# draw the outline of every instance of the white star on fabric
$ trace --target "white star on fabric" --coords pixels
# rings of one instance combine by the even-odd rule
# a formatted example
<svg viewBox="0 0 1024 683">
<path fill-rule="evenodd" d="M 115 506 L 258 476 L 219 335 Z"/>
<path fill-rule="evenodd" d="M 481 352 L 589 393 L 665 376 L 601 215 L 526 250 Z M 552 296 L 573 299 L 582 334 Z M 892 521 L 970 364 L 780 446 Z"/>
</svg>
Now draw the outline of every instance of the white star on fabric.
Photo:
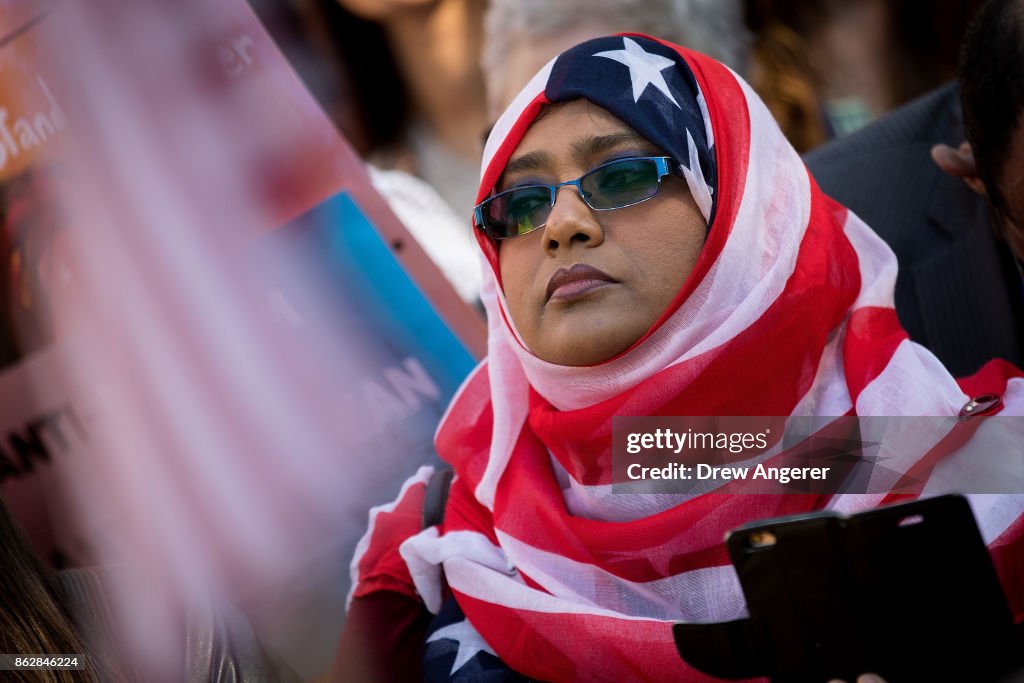
<svg viewBox="0 0 1024 683">
<path fill-rule="evenodd" d="M 671 60 L 659 55 L 646 52 L 638 43 L 627 37 L 623 37 L 624 49 L 597 53 L 593 56 L 602 57 L 614 60 L 623 64 L 629 68 L 634 100 L 636 103 L 648 85 L 653 85 L 665 95 L 672 103 L 681 108 L 669 90 L 668 86 L 661 72 L 675 63 Z"/>
<path fill-rule="evenodd" d="M 449 675 L 453 675 L 479 652 L 483 651 L 496 656 L 494 652 L 472 626 L 467 619 L 454 623 L 437 630 L 426 639 L 427 643 L 442 639 L 455 640 L 458 644 L 458 650 Z"/>
</svg>

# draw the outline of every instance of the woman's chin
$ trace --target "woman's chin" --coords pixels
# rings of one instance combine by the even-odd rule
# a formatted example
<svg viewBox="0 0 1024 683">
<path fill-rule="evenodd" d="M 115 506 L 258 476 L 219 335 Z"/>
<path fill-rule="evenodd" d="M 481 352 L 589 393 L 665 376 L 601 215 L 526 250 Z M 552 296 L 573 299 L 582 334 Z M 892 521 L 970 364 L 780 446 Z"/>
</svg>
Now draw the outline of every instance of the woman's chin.
<svg viewBox="0 0 1024 683">
<path fill-rule="evenodd" d="M 612 359 L 630 347 L 643 333 L 635 334 L 633 330 L 621 329 L 610 331 L 604 326 L 581 325 L 566 330 L 561 334 L 550 334 L 541 345 L 536 348 L 531 347 L 534 354 L 543 360 L 558 365 L 576 367 L 597 365 Z"/>
</svg>

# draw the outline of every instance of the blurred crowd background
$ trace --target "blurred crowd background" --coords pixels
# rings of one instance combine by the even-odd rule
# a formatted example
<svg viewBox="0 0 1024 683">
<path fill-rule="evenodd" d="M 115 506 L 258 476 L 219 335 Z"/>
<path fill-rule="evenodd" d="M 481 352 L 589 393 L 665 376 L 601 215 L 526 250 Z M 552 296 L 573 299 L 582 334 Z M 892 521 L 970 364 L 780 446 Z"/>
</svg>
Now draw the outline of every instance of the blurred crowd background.
<svg viewBox="0 0 1024 683">
<path fill-rule="evenodd" d="M 551 2 L 542 0 L 253 0 L 249 1 L 280 50 L 329 117 L 366 163 L 375 187 L 466 302 L 476 302 L 480 276 L 470 223 L 483 144 L 491 124 L 541 66 L 563 49 L 593 36 L 622 31 L 645 32 L 712 55 L 745 77 L 769 107 L 793 146 L 803 154 L 862 128 L 874 120 L 955 78 L 959 44 L 981 0 L 607 0 Z M 0 358 L 9 362 L 38 347 L 44 338 L 27 339 L 21 321 L 46 305 L 38 294 L 59 269 L 50 258 L 29 253 L 38 244 L 54 242 L 49 235 L 22 235 L 34 199 L 45 178 L 35 177 L 3 187 L 4 232 L 0 235 L 10 273 L 0 291 L 7 304 L 0 326 L 15 328 L 26 347 L 20 350 L 0 341 Z M 34 330 L 27 336 L 46 337 L 47 330 Z"/>
<path fill-rule="evenodd" d="M 592 36 L 621 31 L 646 32 L 714 56 L 744 76 L 765 101 L 795 148 L 803 154 L 832 139 L 850 134 L 888 112 L 953 79 L 962 35 L 980 0 L 612 0 L 554 2 L 532 0 L 253 0 L 252 4 L 290 63 L 372 170 L 376 185 L 415 236 L 429 230 L 432 239 L 420 239 L 465 299 L 473 301 L 477 280 L 468 221 L 478 178 L 478 162 L 488 127 L 538 68 L 563 49 Z"/>
</svg>

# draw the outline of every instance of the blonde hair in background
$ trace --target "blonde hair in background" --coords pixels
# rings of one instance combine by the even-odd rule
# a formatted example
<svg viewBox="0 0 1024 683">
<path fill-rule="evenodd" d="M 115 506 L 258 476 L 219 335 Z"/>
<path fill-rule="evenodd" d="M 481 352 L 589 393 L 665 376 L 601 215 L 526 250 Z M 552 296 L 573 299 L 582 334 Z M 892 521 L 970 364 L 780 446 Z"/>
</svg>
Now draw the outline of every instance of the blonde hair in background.
<svg viewBox="0 0 1024 683">
<path fill-rule="evenodd" d="M 482 63 L 485 73 L 490 74 L 501 68 L 517 43 L 551 37 L 580 26 L 601 26 L 605 33 L 628 31 L 644 33 L 673 42 L 709 55 L 725 63 L 741 74 L 745 72 L 751 36 L 743 23 L 741 4 L 736 0 L 600 0 L 552 2 L 548 0 L 492 0 L 484 18 L 485 39 L 482 51 Z"/>
<path fill-rule="evenodd" d="M 804 39 L 791 28 L 776 22 L 766 28 L 753 47 L 753 63 L 749 77 L 752 86 L 761 97 L 791 144 L 800 152 L 805 152 L 825 142 L 827 135 L 818 95 L 818 74 L 808 55 Z"/>
</svg>

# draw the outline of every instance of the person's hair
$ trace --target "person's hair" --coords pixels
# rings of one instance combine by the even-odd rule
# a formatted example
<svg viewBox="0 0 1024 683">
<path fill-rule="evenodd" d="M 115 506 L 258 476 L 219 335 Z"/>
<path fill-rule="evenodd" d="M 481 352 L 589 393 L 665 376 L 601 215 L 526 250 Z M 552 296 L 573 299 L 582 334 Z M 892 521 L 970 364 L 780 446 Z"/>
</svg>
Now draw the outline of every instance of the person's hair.
<svg viewBox="0 0 1024 683">
<path fill-rule="evenodd" d="M 808 54 L 804 40 L 795 30 L 779 22 L 774 22 L 759 29 L 757 38 L 752 49 L 752 58 L 760 67 L 751 74 L 751 85 L 759 94 L 791 144 L 799 151 L 806 151 L 823 143 L 828 136 L 818 94 L 818 73 Z"/>
<path fill-rule="evenodd" d="M 828 136 L 819 93 L 824 75 L 821 64 L 816 64 L 808 51 L 813 38 L 837 11 L 839 0 L 743 0 L 743 18 L 753 37 L 751 83 L 778 121 L 784 133 L 797 150 L 806 151 L 825 141 Z M 886 57 L 889 66 L 887 80 L 887 98 L 895 105 L 900 105 L 953 78 L 955 74 L 958 51 L 965 25 L 980 4 L 980 0 L 887 0 L 886 5 L 889 46 Z"/>
<path fill-rule="evenodd" d="M 968 30 L 961 52 L 959 76 L 966 137 L 971 144 L 979 176 L 984 184 L 993 207 L 1000 212 L 1007 212 L 1006 200 L 998 188 L 1008 157 L 1014 132 L 1024 126 L 1024 3 L 1019 0 L 992 0 L 981 9 Z"/>
<path fill-rule="evenodd" d="M 12 654 L 88 655 L 68 616 L 62 609 L 57 597 L 46 579 L 46 573 L 24 539 L 0 497 L 0 652 Z M 86 670 L 14 671 L 5 672 L 3 680 L 21 683 L 59 683 L 77 681 L 97 681 L 90 661 L 80 661 Z"/>
<path fill-rule="evenodd" d="M 486 38 L 483 47 L 481 61 L 486 73 L 493 73 L 500 68 L 516 43 L 526 38 L 540 38 L 553 36 L 579 25 L 596 24 L 607 28 L 607 33 L 626 32 L 645 33 L 707 54 L 727 64 L 741 73 L 745 71 L 750 34 L 744 28 L 738 0 L 600 0 L 551 2 L 547 0 L 491 0 L 484 21 Z"/>
</svg>

